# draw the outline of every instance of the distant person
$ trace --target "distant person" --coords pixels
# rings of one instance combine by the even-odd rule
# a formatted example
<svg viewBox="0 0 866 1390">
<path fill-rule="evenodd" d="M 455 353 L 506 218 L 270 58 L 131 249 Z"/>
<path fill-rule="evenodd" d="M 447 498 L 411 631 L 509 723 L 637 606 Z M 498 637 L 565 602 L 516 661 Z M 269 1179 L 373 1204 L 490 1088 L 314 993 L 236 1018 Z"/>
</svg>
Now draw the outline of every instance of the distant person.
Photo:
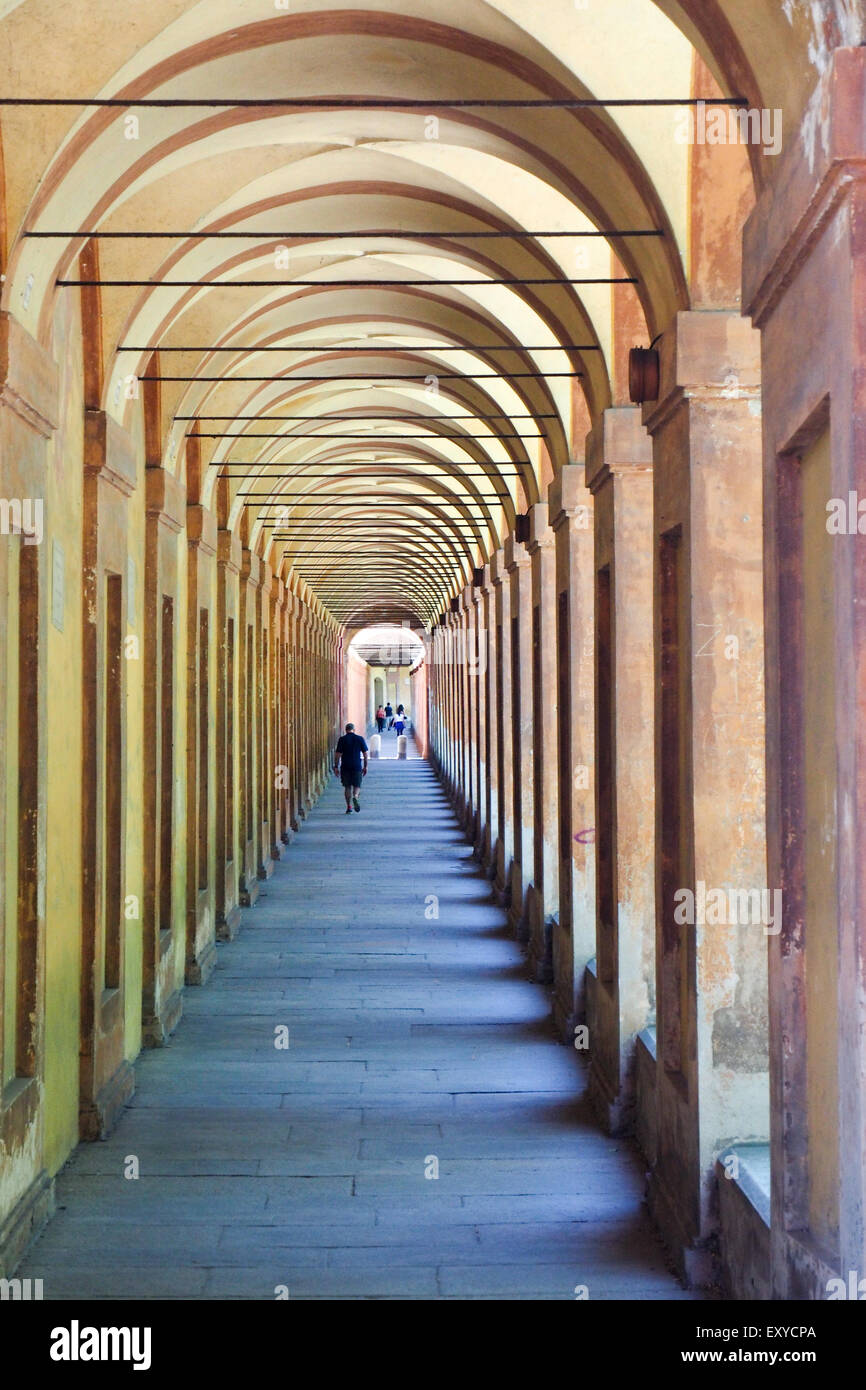
<svg viewBox="0 0 866 1390">
<path fill-rule="evenodd" d="M 359 800 L 362 778 L 367 774 L 368 760 L 368 747 L 364 739 L 355 733 L 353 723 L 346 723 L 345 732 L 338 741 L 335 752 L 335 773 L 341 777 L 346 803 L 346 814 L 351 814 L 352 806 L 357 813 L 361 809 Z"/>
<path fill-rule="evenodd" d="M 384 728 L 386 715 L 385 709 L 381 705 L 377 708 L 375 717 L 378 731 L 380 735 Z"/>
<path fill-rule="evenodd" d="M 394 722 L 394 727 L 398 737 L 403 734 L 407 720 L 403 704 L 398 706 Z"/>
<path fill-rule="evenodd" d="M 393 728 L 394 718 L 394 712 L 389 700 L 385 707 L 385 712 L 388 722 L 388 729 Z"/>
</svg>

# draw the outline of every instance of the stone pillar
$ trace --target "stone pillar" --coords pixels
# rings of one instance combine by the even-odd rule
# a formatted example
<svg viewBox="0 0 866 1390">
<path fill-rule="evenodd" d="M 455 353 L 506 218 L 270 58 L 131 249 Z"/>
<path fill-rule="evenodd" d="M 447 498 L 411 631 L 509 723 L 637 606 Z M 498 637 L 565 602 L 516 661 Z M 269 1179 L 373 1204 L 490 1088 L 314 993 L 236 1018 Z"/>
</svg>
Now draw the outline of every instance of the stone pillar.
<svg viewBox="0 0 866 1390">
<path fill-rule="evenodd" d="M 77 466 L 50 446 L 61 415 L 60 379 L 54 358 L 6 312 L 0 313 L 0 463 L 5 514 L 0 547 L 0 751 L 0 935 L 7 973 L 0 986 L 12 1017 L 0 1006 L 0 1075 L 5 1083 L 0 1108 L 0 1277 L 11 1276 L 26 1247 L 54 1212 L 54 1180 L 46 1169 L 46 1085 L 57 1081 L 46 1048 L 46 1001 L 60 954 L 75 969 L 81 952 L 81 1006 L 69 992 L 65 1033 L 53 1017 L 51 1040 L 67 1089 L 66 1122 L 74 1128 L 76 1100 L 80 1105 L 82 1137 L 94 1137 L 110 1129 L 132 1092 L 135 1076 L 124 1055 L 125 950 L 122 896 L 114 914 L 111 886 L 101 893 L 106 850 L 96 842 L 104 830 L 100 791 L 105 787 L 105 753 L 101 745 L 107 683 L 128 680 L 123 659 L 105 650 L 105 567 L 113 569 L 115 550 L 126 562 L 128 498 L 135 487 L 135 462 L 128 436 L 115 426 L 123 445 L 116 458 L 105 444 L 106 417 L 100 412 L 104 445 L 95 451 L 86 440 L 83 531 Z M 61 716 L 65 700 L 73 710 L 81 689 L 85 703 L 83 745 L 66 743 Z M 114 778 L 127 780 L 124 693 L 116 703 L 122 756 Z M 109 995 L 104 988 L 106 936 L 114 948 L 119 986 Z M 49 663 L 59 621 L 68 635 L 56 667 Z M 113 808 L 122 833 L 125 804 L 121 788 L 114 786 Z M 83 629 L 82 670 L 69 638 Z M 79 808 L 90 824 L 82 828 L 82 861 L 76 817 Z M 120 894 L 129 893 L 120 862 Z M 81 593 L 75 567 L 86 568 Z M 75 1062 L 80 1074 L 79 1096 L 75 1096 Z M 56 599 L 60 556 L 60 619 Z M 120 832 L 114 846 L 124 854 Z"/>
<path fill-rule="evenodd" d="M 189 984 L 205 984 L 216 964 L 215 885 L 213 798 L 211 781 L 217 765 L 212 742 L 213 721 L 211 691 L 213 684 L 214 577 L 213 568 L 217 544 L 217 524 L 215 515 L 200 505 L 187 505 L 187 749 L 186 898 L 187 928 L 185 981 Z"/>
<path fill-rule="evenodd" d="M 766 999 L 767 934 L 760 921 L 750 923 L 741 894 L 761 901 L 767 882 L 764 824 L 764 696 L 760 407 L 759 335 L 748 320 L 728 311 L 681 312 L 661 341 L 659 400 L 644 406 L 643 420 L 653 437 L 654 455 L 656 782 L 657 1156 L 649 1191 L 652 1210 L 684 1278 L 701 1284 L 714 1275 L 709 1251 L 715 1231 L 713 1164 L 720 1151 L 735 1138 L 765 1139 L 768 1126 Z M 730 905 L 704 896 L 712 891 Z"/>
<path fill-rule="evenodd" d="M 487 873 L 495 872 L 495 849 L 499 785 L 498 781 L 499 749 L 497 712 L 499 697 L 497 680 L 496 637 L 496 592 L 491 573 L 491 567 L 488 563 L 484 568 L 481 590 L 482 597 L 480 627 L 481 643 L 479 647 L 480 677 L 484 685 L 484 702 L 485 716 L 482 730 L 483 754 L 486 766 L 486 777 L 483 784 L 485 819 L 481 856 L 482 863 Z"/>
<path fill-rule="evenodd" d="M 558 693 L 556 643 L 556 559 L 554 534 L 548 523 L 548 504 L 539 502 L 529 512 L 530 533 L 527 548 L 531 564 L 531 671 L 533 722 L 533 859 L 532 880 L 527 893 L 527 914 L 529 931 L 528 956 L 533 978 L 547 983 L 553 980 L 553 926 L 559 911 L 559 848 L 557 831 L 559 808 L 558 771 Z"/>
<path fill-rule="evenodd" d="M 184 728 L 186 663 L 183 598 L 178 540 L 186 521 L 186 491 L 174 474 L 156 464 L 145 468 L 144 691 L 145 707 L 144 754 L 144 799 L 145 815 L 142 1024 L 144 1045 L 161 1047 L 180 1020 L 186 951 L 186 860 L 174 854 L 177 840 L 182 841 L 182 817 L 186 812 L 182 791 L 186 790 L 179 769 L 186 733 Z"/>
<path fill-rule="evenodd" d="M 461 785 L 462 753 L 462 738 L 460 692 L 459 649 L 460 641 L 458 620 L 453 610 L 448 615 L 447 623 L 449 638 L 448 646 L 449 652 L 449 695 L 451 738 L 451 763 L 449 789 L 452 804 L 459 805 Z"/>
<path fill-rule="evenodd" d="M 272 713 L 274 695 L 272 646 L 276 639 L 275 628 L 271 621 L 272 600 L 276 577 L 269 563 L 263 559 L 261 566 L 261 577 L 257 631 L 257 649 L 256 702 L 258 729 L 256 765 L 258 774 L 258 791 L 256 815 L 256 841 L 257 875 L 260 880 L 266 880 L 274 873 L 274 861 L 273 848 L 275 840 L 274 826 L 276 802 L 274 740 Z"/>
<path fill-rule="evenodd" d="M 511 585 L 505 562 L 505 550 L 499 549 L 491 559 L 491 575 L 495 590 L 496 706 L 496 737 L 498 754 L 497 775 L 498 794 L 496 816 L 496 837 L 494 847 L 494 894 L 501 904 L 509 902 L 511 866 L 513 854 L 513 767 L 514 735 L 512 723 L 511 598 Z"/>
<path fill-rule="evenodd" d="M 443 720 L 442 688 L 443 674 L 442 662 L 443 658 L 443 635 L 441 625 L 437 623 L 432 629 L 429 643 L 430 675 L 430 720 L 431 756 L 434 765 L 441 776 L 443 770 L 444 748 L 445 738 Z"/>
<path fill-rule="evenodd" d="M 505 563 L 510 579 L 511 724 L 513 741 L 512 762 L 513 849 L 509 883 L 509 919 L 515 935 L 522 940 L 527 939 L 526 893 L 532 878 L 534 857 L 533 844 L 534 816 L 533 757 L 532 642 L 532 580 L 529 556 L 524 546 L 511 534 L 505 541 Z"/>
<path fill-rule="evenodd" d="M 465 588 L 456 601 L 457 617 L 455 631 L 457 642 L 455 655 L 458 699 L 458 715 L 460 734 L 459 785 L 457 806 L 459 819 L 465 828 L 470 822 L 472 798 L 470 681 L 467 665 L 467 653 L 469 642 L 469 615 Z"/>
<path fill-rule="evenodd" d="M 257 554 L 244 547 L 240 578 L 239 625 L 238 635 L 240 743 L 239 774 L 240 845 L 237 869 L 239 901 L 242 907 L 253 907 L 259 895 L 256 816 L 257 812 L 257 666 L 258 606 L 257 595 L 261 580 L 261 561 Z"/>
<path fill-rule="evenodd" d="M 594 641 L 593 533 L 592 528 L 593 498 L 585 486 L 584 465 L 575 463 L 563 468 L 549 487 L 549 519 L 556 538 L 557 689 L 559 773 L 559 921 L 553 929 L 554 1022 L 563 1041 L 572 1039 L 574 1027 L 585 1015 L 585 970 L 595 950 L 594 747 L 593 649 Z"/>
<path fill-rule="evenodd" d="M 238 851 L 238 772 L 239 740 L 238 713 L 238 662 L 240 658 L 238 609 L 238 579 L 241 563 L 241 540 L 236 533 L 221 529 L 217 533 L 217 611 L 218 649 L 216 738 L 217 746 L 215 797 L 216 805 L 216 889 L 215 893 L 216 935 L 219 940 L 232 940 L 237 933 L 241 918 L 236 867 Z"/>
<path fill-rule="evenodd" d="M 806 1300 L 827 1298 L 830 1278 L 866 1277 L 866 761 L 863 672 L 866 668 L 866 349 L 863 338 L 866 268 L 862 229 L 866 212 L 866 48 L 837 49 L 815 93 L 808 129 L 821 130 L 807 162 L 797 141 L 789 142 L 746 227 L 744 242 L 744 303 L 761 333 L 763 392 L 764 555 L 767 670 L 767 820 L 769 885 L 782 889 L 782 930 L 769 939 L 772 1220 L 772 1298 Z"/>
<path fill-rule="evenodd" d="M 298 831 L 301 818 L 301 798 L 300 794 L 301 764 L 300 742 L 301 728 L 299 680 L 300 675 L 299 638 L 299 618 L 300 604 L 296 595 L 290 590 L 287 594 L 288 622 L 288 714 L 290 789 L 289 823 L 293 833 Z"/>
<path fill-rule="evenodd" d="M 473 582 L 472 596 L 474 644 L 471 655 L 473 688 L 475 705 L 473 731 L 475 750 L 474 773 L 476 797 L 473 843 L 475 856 L 483 862 L 485 840 L 487 836 L 489 808 L 488 793 L 487 733 L 488 729 L 487 704 L 486 637 L 485 600 L 481 582 Z"/>
<path fill-rule="evenodd" d="M 306 819 L 312 807 L 311 788 L 311 745 L 309 712 L 310 666 L 310 610 L 302 598 L 299 605 L 298 626 L 299 690 L 299 715 L 300 719 L 299 738 L 300 759 L 299 818 Z"/>
<path fill-rule="evenodd" d="M 465 692 L 465 721 L 467 748 L 467 786 L 466 809 L 464 824 L 468 838 L 474 845 L 477 833 L 480 799 L 478 772 L 478 724 L 479 690 L 477 655 L 477 626 L 476 591 L 471 584 L 464 589 L 462 597 L 464 613 L 464 645 L 462 655 Z"/>
<path fill-rule="evenodd" d="M 292 836 L 290 825 L 290 781 L 288 668 L 289 650 L 289 596 L 282 578 L 277 574 L 272 594 L 273 632 L 274 649 L 273 654 L 274 686 L 271 711 L 274 730 L 275 764 L 274 821 L 272 855 L 273 859 L 282 859 Z"/>
<path fill-rule="evenodd" d="M 608 1131 L 618 1133 L 630 1127 L 634 1103 L 633 1051 L 638 1032 L 654 1021 L 655 981 L 655 884 L 653 640 L 653 501 L 652 442 L 642 424 L 639 408 L 626 407 L 606 410 L 587 440 L 586 479 L 594 497 L 596 774 L 595 783 L 596 866 L 596 976 L 594 1009 L 590 1030 L 590 1093 Z"/>
</svg>

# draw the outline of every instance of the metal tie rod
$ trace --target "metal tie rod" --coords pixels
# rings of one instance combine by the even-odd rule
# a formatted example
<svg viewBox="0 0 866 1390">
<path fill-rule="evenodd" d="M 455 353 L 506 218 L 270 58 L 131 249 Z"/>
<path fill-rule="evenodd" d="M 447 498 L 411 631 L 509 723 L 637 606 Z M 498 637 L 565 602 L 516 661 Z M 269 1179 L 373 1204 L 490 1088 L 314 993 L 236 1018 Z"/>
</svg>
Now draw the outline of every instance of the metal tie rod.
<svg viewBox="0 0 866 1390">
<path fill-rule="evenodd" d="M 502 277 L 478 279 L 357 279 L 353 278 L 328 281 L 317 279 L 267 280 L 231 280 L 225 281 L 203 280 L 103 279 L 99 278 L 77 279 L 58 278 L 55 282 L 56 287 L 138 287 L 161 288 L 295 288 L 308 287 L 332 289 L 337 288 L 418 288 L 513 286 L 638 284 L 637 277 Z"/>
<path fill-rule="evenodd" d="M 447 380 L 473 381 L 491 379 L 510 381 L 525 378 L 542 379 L 583 377 L 583 373 L 579 371 L 569 372 L 538 371 L 516 372 L 430 372 L 423 374 L 347 374 L 340 376 L 304 375 L 267 376 L 230 374 L 225 376 L 163 375 L 146 374 L 137 378 L 141 381 L 189 382 L 218 382 L 224 384 L 251 382 L 290 384 L 302 382 L 315 382 L 325 384 L 339 384 L 352 381 L 426 382 L 433 375 L 438 381 Z"/>
<path fill-rule="evenodd" d="M 28 239 L 72 239 L 76 238 L 99 239 L 233 239 L 244 240 L 271 239 L 279 241 L 326 239 L 394 238 L 412 240 L 424 240 L 433 238 L 492 239 L 581 238 L 648 238 L 665 236 L 664 229 L 596 229 L 576 231 L 485 230 L 450 230 L 446 229 L 410 230 L 372 228 L 368 230 L 301 230 L 282 232 L 264 230 L 252 231 L 205 230 L 175 231 L 145 230 L 83 230 L 74 231 L 26 229 L 23 234 Z"/>
<path fill-rule="evenodd" d="M 518 420 L 559 419 L 556 413 L 510 415 L 502 413 L 480 414 L 470 413 L 446 416 L 430 414 L 426 412 L 417 412 L 409 415 L 378 414 L 356 414 L 345 416 L 324 414 L 274 415 L 177 415 L 172 418 L 177 421 L 206 421 L 227 420 L 231 421 L 250 420 L 296 420 L 325 423 L 333 422 L 350 423 L 368 420 L 376 420 L 388 422 L 407 422 L 440 420 L 444 423 L 449 423 L 453 420 Z"/>
<path fill-rule="evenodd" d="M 123 344 L 116 347 L 116 352 L 149 353 L 158 351 L 162 353 L 253 353 L 274 352 L 343 353 L 366 353 L 460 351 L 474 352 L 489 351 L 510 352 L 601 351 L 600 345 L 575 343 L 529 346 L 518 344 L 464 344 L 458 343 L 428 344 L 417 346 L 397 344 L 390 342 L 377 345 L 308 344 L 300 345 L 283 345 L 275 344 L 261 345 L 245 344 L 221 346 L 165 346 L 155 345 L 135 346 Z"/>
<path fill-rule="evenodd" d="M 206 108 L 229 109 L 235 108 L 320 109 L 363 109 L 374 108 L 430 110 L 452 108 L 543 109 L 625 108 L 695 106 L 700 104 L 740 106 L 749 104 L 746 97 L 575 98 L 493 98 L 460 97 L 438 98 L 324 97 L 197 98 L 159 98 L 128 95 L 124 97 L 0 97 L 0 106 L 126 108 L 133 106 L 145 108 Z"/>
</svg>

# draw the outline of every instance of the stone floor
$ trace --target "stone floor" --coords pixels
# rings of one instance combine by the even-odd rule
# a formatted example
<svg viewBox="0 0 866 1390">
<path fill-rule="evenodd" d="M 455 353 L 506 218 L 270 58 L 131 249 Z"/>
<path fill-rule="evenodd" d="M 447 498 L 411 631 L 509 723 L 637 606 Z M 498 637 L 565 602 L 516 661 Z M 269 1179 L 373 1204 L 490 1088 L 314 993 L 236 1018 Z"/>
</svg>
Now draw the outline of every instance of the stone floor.
<svg viewBox="0 0 866 1390">
<path fill-rule="evenodd" d="M 547 992 L 526 979 L 521 951 L 508 935 L 438 783 L 425 761 L 371 762 L 360 814 L 347 818 L 339 786 L 331 784 L 231 944 L 220 946 L 218 968 L 206 988 L 187 990 L 182 1021 L 170 1045 L 140 1058 L 134 1100 L 108 1142 L 80 1146 L 57 1180 L 58 1213 L 19 1274 L 44 1280 L 45 1299 L 574 1299 L 581 1285 L 590 1299 L 689 1299 L 669 1272 L 641 1205 L 643 1173 L 630 1147 L 606 1138 L 591 1120 L 577 1054 L 551 1039 Z M 274 1045 L 287 1028 L 289 1048 Z"/>
</svg>

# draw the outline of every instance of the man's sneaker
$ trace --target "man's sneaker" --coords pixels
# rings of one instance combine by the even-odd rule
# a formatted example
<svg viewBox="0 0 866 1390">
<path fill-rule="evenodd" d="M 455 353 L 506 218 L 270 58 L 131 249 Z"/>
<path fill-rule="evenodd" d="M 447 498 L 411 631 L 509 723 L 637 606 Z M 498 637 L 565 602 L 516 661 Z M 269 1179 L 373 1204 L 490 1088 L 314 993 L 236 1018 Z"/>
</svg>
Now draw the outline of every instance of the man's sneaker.
<svg viewBox="0 0 866 1390">
<path fill-rule="evenodd" d="M 353 802 L 354 810 L 359 813 L 361 808 L 359 800 L 357 797 L 353 797 Z"/>
<path fill-rule="evenodd" d="M 351 815 L 351 808 L 347 805 L 345 814 L 350 815 Z"/>
</svg>

